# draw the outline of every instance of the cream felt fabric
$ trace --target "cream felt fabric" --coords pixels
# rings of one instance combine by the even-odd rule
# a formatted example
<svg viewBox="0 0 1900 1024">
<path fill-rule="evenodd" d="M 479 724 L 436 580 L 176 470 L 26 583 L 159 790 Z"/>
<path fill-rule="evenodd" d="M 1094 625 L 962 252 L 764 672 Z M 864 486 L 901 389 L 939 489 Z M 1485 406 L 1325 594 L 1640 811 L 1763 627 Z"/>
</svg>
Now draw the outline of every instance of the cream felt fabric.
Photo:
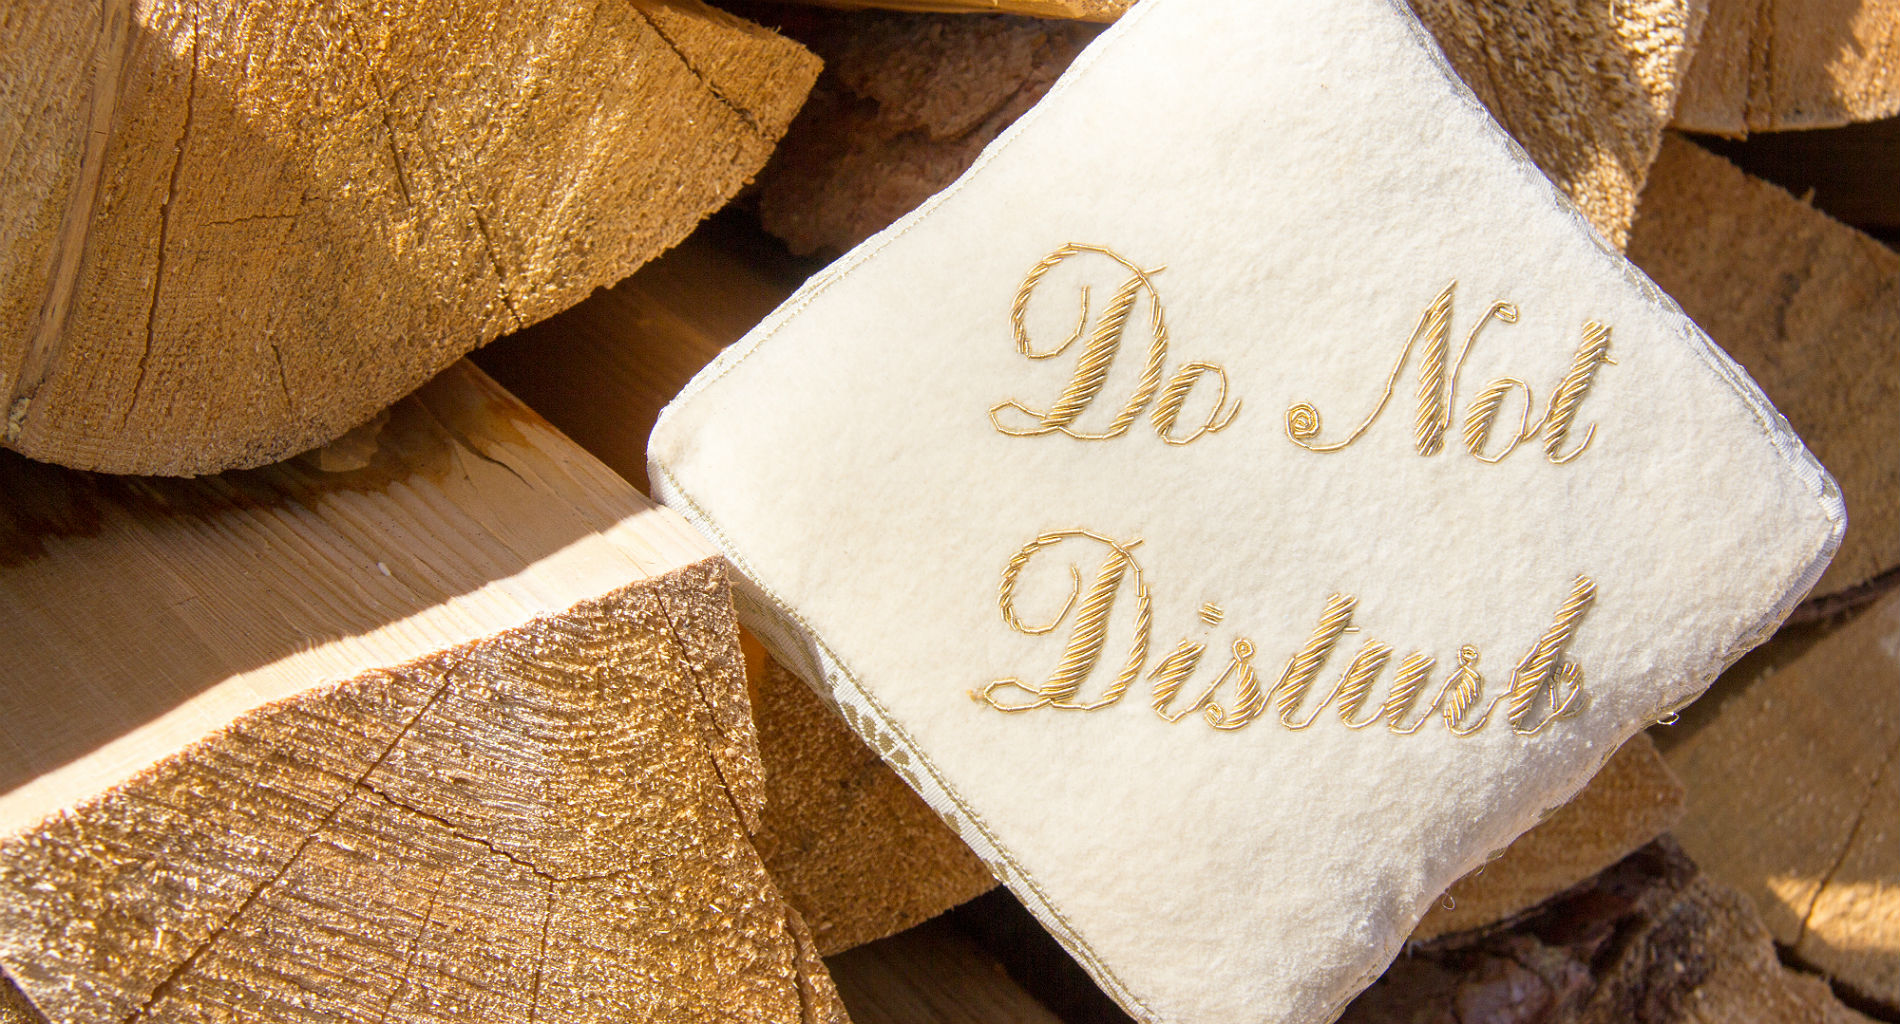
<svg viewBox="0 0 1900 1024">
<path fill-rule="evenodd" d="M 1324 1021 L 1384 968 L 1431 899 L 1572 794 L 1627 736 L 1695 695 L 1728 662 L 1773 629 L 1824 568 L 1844 527 L 1839 493 L 1750 381 L 1632 267 L 1602 243 L 1460 85 L 1402 4 L 1381 0 L 1147 0 L 1089 49 L 1052 93 L 953 187 L 825 272 L 700 376 L 663 415 L 648 451 L 660 495 L 717 540 L 743 575 L 741 615 L 920 790 L 1117 1000 L 1145 1022 Z M 1393 648 L 1366 706 L 1375 713 L 1409 651 L 1437 659 L 1418 706 L 1445 687 L 1469 644 L 1492 702 L 1553 623 L 1580 573 L 1596 584 L 1561 653 L 1584 674 L 1575 713 L 1524 736 L 1501 707 L 1470 735 L 1455 735 L 1437 714 L 1411 735 L 1345 727 L 1331 708 L 1298 732 L 1273 707 L 1242 729 L 1216 730 L 1201 713 L 1170 723 L 1152 711 L 1151 673 L 1184 637 L 1208 647 L 1178 706 L 1213 684 L 1244 638 L 1266 691 L 1313 633 L 1330 594 L 1358 600 L 1303 707 L 1324 699 L 1368 638 Z M 1036 280 L 1020 312 L 1033 351 L 1057 350 L 1089 297 L 1081 339 L 1047 360 L 1019 352 L 1011 310 L 1029 274 L 1067 242 L 1110 249 L 1144 271 L 1104 384 L 1070 429 L 1104 432 L 1141 384 L 1158 295 L 1166 326 L 1164 379 L 1198 360 L 1226 372 L 1230 423 L 1183 446 L 1163 443 L 1147 406 L 1119 437 L 1011 436 L 991 421 L 1000 402 L 1049 411 L 1133 274 L 1102 251 L 1075 250 Z M 1145 587 L 1150 641 L 1126 694 L 1102 709 L 1001 712 L 971 695 L 1012 676 L 1034 691 L 1058 669 L 1112 548 L 1077 534 L 1018 558 L 1015 627 L 1001 613 L 1005 572 L 1036 537 L 1083 529 L 1122 544 L 1127 553 L 1095 664 L 1073 701 L 1102 699 L 1133 655 Z M 1313 444 L 1342 441 L 1371 413 L 1422 313 L 1455 281 L 1448 332 L 1453 354 L 1495 301 L 1516 303 L 1518 320 L 1485 326 L 1457 380 L 1442 452 L 1422 456 L 1415 443 L 1422 346 L 1401 366 L 1384 409 L 1351 445 L 1326 454 L 1293 443 L 1287 410 L 1306 402 L 1324 418 Z M 1468 408 L 1489 380 L 1521 377 L 1544 416 L 1592 322 L 1608 325 L 1610 349 L 1583 395 L 1558 463 L 1536 436 L 1494 465 L 1471 456 L 1461 436 Z M 1203 370 L 1172 431 L 1179 439 L 1210 417 L 1218 382 Z M 1488 450 L 1517 429 L 1524 397 L 1512 391 Z M 1018 432 L 1037 418 L 1003 408 L 995 419 Z"/>
</svg>

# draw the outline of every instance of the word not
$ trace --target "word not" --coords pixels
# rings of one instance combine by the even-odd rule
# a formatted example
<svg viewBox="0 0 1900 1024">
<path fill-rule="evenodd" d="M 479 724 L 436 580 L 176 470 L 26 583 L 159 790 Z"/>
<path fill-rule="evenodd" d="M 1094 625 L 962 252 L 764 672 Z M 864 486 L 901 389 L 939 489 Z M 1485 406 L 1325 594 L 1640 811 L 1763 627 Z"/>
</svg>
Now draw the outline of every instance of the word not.
<svg viewBox="0 0 1900 1024">
<path fill-rule="evenodd" d="M 1487 383 L 1467 405 L 1462 437 L 1468 452 L 1485 463 L 1499 463 L 1523 442 L 1542 434 L 1546 460 L 1563 465 L 1579 457 L 1595 437 L 1596 427 L 1593 423 L 1573 447 L 1568 447 L 1580 405 L 1602 364 L 1615 364 L 1609 357 L 1610 328 L 1593 320 L 1584 326 L 1583 338 L 1564 377 L 1557 383 L 1543 419 L 1533 423 L 1534 392 L 1527 382 L 1507 375 Z M 1512 303 L 1495 302 L 1471 329 L 1455 355 L 1447 363 L 1454 282 L 1446 286 L 1424 311 L 1389 373 L 1383 391 L 1370 414 L 1342 440 L 1323 444 L 1315 440 L 1321 431 L 1321 414 L 1308 402 L 1293 403 L 1286 412 L 1285 431 L 1292 443 L 1317 453 L 1337 452 L 1354 444 L 1383 412 L 1416 345 L 1423 342 L 1418 371 L 1413 445 L 1418 454 L 1428 456 L 1440 452 L 1451 421 L 1460 372 L 1478 336 L 1492 320 L 1516 324 L 1520 310 Z M 1485 452 L 1504 402 L 1513 390 L 1521 390 L 1524 404 L 1521 424 L 1499 451 Z"/>
<path fill-rule="evenodd" d="M 1152 403 L 1151 417 L 1154 430 L 1168 444 L 1181 447 L 1227 427 L 1239 411 L 1240 401 L 1227 405 L 1229 381 L 1224 368 L 1199 360 L 1182 365 L 1162 386 L 1169 338 L 1161 301 L 1152 279 L 1165 268 L 1146 270 L 1108 248 L 1068 242 L 1032 267 L 1019 289 L 1010 312 L 1017 351 L 1033 361 L 1060 357 L 1087 333 L 1089 340 L 1080 354 L 1072 378 L 1052 406 L 1040 412 L 1013 398 L 990 408 L 990 420 L 995 429 L 1010 436 L 1036 436 L 1056 432 L 1081 440 L 1106 440 L 1123 435 Z M 1064 261 L 1083 254 L 1103 255 L 1129 272 L 1090 332 L 1089 286 L 1081 287 L 1080 309 L 1074 330 L 1062 344 L 1039 351 L 1030 340 L 1024 318 L 1032 295 L 1047 274 Z M 1103 390 L 1137 302 L 1145 292 L 1149 305 L 1149 345 L 1143 371 L 1131 396 L 1104 430 L 1093 432 L 1077 429 L 1075 422 Z M 1204 377 L 1214 377 L 1220 390 L 1213 406 L 1199 425 L 1185 434 L 1178 433 L 1179 420 L 1191 392 Z M 1028 419 L 1016 425 L 1004 422 L 1006 410 Z"/>
<path fill-rule="evenodd" d="M 1514 733 L 1535 736 L 1553 721 L 1575 716 L 1584 706 L 1584 670 L 1563 653 L 1595 598 L 1595 582 L 1579 574 L 1548 628 L 1515 665 L 1509 686 L 1486 703 L 1478 649 L 1467 644 L 1460 649 L 1458 664 L 1422 709 L 1418 705 L 1437 660 L 1419 650 L 1400 658 L 1383 703 L 1370 700 L 1379 676 L 1391 662 L 1395 648 L 1377 639 L 1365 639 L 1323 699 L 1308 701 L 1322 672 L 1345 633 L 1352 630 L 1357 598 L 1337 592 L 1326 599 L 1316 626 L 1270 686 L 1263 686 L 1252 640 L 1234 638 L 1226 664 L 1191 701 L 1177 703 L 1209 649 L 1205 639 L 1184 638 L 1148 672 L 1153 712 L 1171 723 L 1198 713 L 1212 728 L 1236 731 L 1270 712 L 1287 730 L 1307 730 L 1331 706 L 1344 726 L 1358 730 L 1382 722 L 1391 733 L 1408 735 L 1438 715 L 1450 733 L 1464 737 L 1482 729 L 1500 704 Z M 1044 708 L 1092 713 L 1115 705 L 1144 673 L 1150 652 L 1153 611 L 1152 592 L 1134 552 L 1140 541 L 1124 543 L 1086 528 L 1045 532 L 1020 549 L 1006 564 L 998 591 L 1003 622 L 1020 634 L 1039 636 L 1056 632 L 1075 612 L 1061 660 L 1047 681 L 1035 686 L 1013 677 L 994 680 L 971 695 L 997 710 L 1016 714 Z M 1073 542 L 1100 547 L 1103 557 L 1085 594 L 1080 563 L 1070 561 L 1070 593 L 1054 617 L 1039 625 L 1023 621 L 1014 601 L 1022 573 L 1042 552 Z M 1102 664 L 1112 606 L 1126 589 L 1134 592 L 1134 632 L 1125 658 L 1098 695 L 1084 698 L 1082 689 Z M 1202 606 L 1198 616 L 1212 628 L 1226 615 L 1217 605 Z"/>
</svg>

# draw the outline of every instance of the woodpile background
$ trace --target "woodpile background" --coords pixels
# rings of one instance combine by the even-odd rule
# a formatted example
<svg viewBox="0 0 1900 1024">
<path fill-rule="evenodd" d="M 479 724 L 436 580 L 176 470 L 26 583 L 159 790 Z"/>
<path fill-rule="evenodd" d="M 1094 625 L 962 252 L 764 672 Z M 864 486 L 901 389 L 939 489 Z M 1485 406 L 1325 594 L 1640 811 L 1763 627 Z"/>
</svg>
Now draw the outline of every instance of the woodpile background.
<svg viewBox="0 0 1900 1024">
<path fill-rule="evenodd" d="M 1128 0 L 945 0 L 510 2 L 446 16 L 438 5 L 269 3 L 212 10 L 165 2 L 17 6 L 0 13 L 0 399 L 0 882 L 0 1024 L 114 1020 L 752 1020 L 927 1024 L 1126 1021 L 956 838 L 810 691 L 738 631 L 711 547 L 645 497 L 644 442 L 661 405 L 821 266 L 948 184 L 1041 95 Z M 1789 625 L 1671 723 L 1636 737 L 1574 801 L 1452 889 L 1346 1021 L 1467 1024 L 1900 1021 L 1900 116 L 1900 1 L 1871 0 L 1412 0 L 1465 82 L 1596 225 L 1749 370 L 1842 485 L 1851 523 L 1840 555 Z"/>
</svg>

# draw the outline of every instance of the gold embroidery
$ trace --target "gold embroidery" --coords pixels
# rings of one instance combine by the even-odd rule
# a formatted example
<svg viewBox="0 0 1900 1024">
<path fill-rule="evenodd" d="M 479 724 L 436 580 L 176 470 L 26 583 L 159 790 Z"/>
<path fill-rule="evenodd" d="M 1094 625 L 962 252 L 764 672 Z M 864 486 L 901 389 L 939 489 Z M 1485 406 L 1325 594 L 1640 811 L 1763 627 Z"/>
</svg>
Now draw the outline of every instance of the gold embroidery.
<svg viewBox="0 0 1900 1024">
<path fill-rule="evenodd" d="M 1525 735 L 1533 735 L 1554 719 L 1573 713 L 1571 707 L 1582 692 L 1583 675 L 1580 667 L 1562 659 L 1562 655 L 1583 616 L 1594 603 L 1596 592 L 1595 582 L 1580 574 L 1574 579 L 1570 593 L 1555 615 L 1552 625 L 1525 656 L 1514 673 L 1512 686 L 1507 695 L 1509 705 L 1508 716 L 1515 730 Z M 1534 726 L 1525 724 L 1540 692 L 1547 694 L 1550 710 L 1545 718 Z M 1558 673 L 1556 684 L 1547 686 L 1554 667 Z"/>
<path fill-rule="evenodd" d="M 1184 639 L 1155 669 L 1150 676 L 1153 686 L 1153 708 L 1158 715 L 1169 722 L 1174 722 L 1197 709 L 1200 705 L 1177 712 L 1170 712 L 1168 707 L 1187 679 L 1195 672 L 1206 649 L 1206 645 Z"/>
<path fill-rule="evenodd" d="M 1586 325 L 1584 342 L 1575 354 L 1571 368 L 1554 392 L 1543 428 L 1545 437 L 1544 444 L 1547 459 L 1554 464 L 1565 464 L 1580 456 L 1594 438 L 1597 426 L 1591 425 L 1577 447 L 1569 452 L 1563 452 L 1578 406 L 1594 381 L 1595 374 L 1600 365 L 1614 362 L 1608 357 L 1610 328 L 1593 321 Z"/>
<path fill-rule="evenodd" d="M 1160 296 L 1151 278 L 1166 268 L 1146 270 L 1107 247 L 1067 242 L 1035 265 L 1025 277 L 1011 306 L 1011 322 L 1018 353 L 1035 361 L 1059 357 L 1087 333 L 1089 339 L 1067 386 L 1048 410 L 1040 412 L 1013 398 L 988 410 L 993 428 L 1009 436 L 1028 437 L 1060 432 L 1078 440 L 1108 440 L 1123 435 L 1160 392 L 1169 339 Z M 1070 257 L 1090 253 L 1108 257 L 1128 272 L 1129 277 L 1119 286 L 1093 331 L 1089 331 L 1090 289 L 1086 284 L 1080 288 L 1080 309 L 1075 328 L 1061 344 L 1049 350 L 1036 350 L 1029 336 L 1025 318 L 1031 297 L 1048 273 Z M 1156 433 L 1170 445 L 1182 446 L 1225 428 L 1239 411 L 1240 401 L 1227 408 L 1229 382 L 1225 370 L 1215 364 L 1197 361 L 1187 364 L 1173 376 L 1151 415 Z M 1104 431 L 1090 432 L 1074 428 L 1074 422 L 1101 395 L 1136 304 L 1145 292 L 1149 306 L 1150 342 L 1143 371 L 1131 397 Z M 1172 434 L 1190 392 L 1203 373 L 1217 376 L 1220 394 L 1205 422 L 1184 438 Z M 1001 417 L 1008 409 L 1034 420 L 1032 426 L 1009 425 Z"/>
<path fill-rule="evenodd" d="M 1196 361 L 1186 365 L 1171 378 L 1152 414 L 1153 425 L 1158 435 L 1169 445 L 1184 446 L 1206 435 L 1224 429 L 1238 413 L 1241 403 L 1237 400 L 1231 408 L 1226 408 L 1229 383 L 1225 370 L 1211 363 Z M 1219 394 L 1205 422 L 1188 436 L 1177 438 L 1172 432 L 1183 405 L 1198 377 L 1202 372 L 1218 375 Z"/>
<path fill-rule="evenodd" d="M 1340 636 L 1349 628 L 1357 600 L 1353 597 L 1336 593 L 1327 598 L 1320 622 L 1306 643 L 1289 662 L 1274 690 L 1276 695 L 1275 704 L 1282 724 L 1295 729 L 1303 729 L 1312 724 L 1327 702 L 1322 702 L 1305 722 L 1295 726 L 1292 717 Z"/>
<path fill-rule="evenodd" d="M 1504 377 L 1492 381 L 1481 391 L 1468 408 L 1463 435 L 1467 451 L 1481 461 L 1494 464 L 1500 462 L 1514 451 L 1518 445 L 1536 434 L 1538 430 L 1532 424 L 1533 391 L 1528 384 L 1518 378 Z M 1496 417 L 1504 399 L 1513 387 L 1523 389 L 1525 404 L 1521 426 L 1504 449 L 1492 455 L 1486 455 L 1483 450 L 1488 441 Z"/>
<path fill-rule="evenodd" d="M 1367 638 L 1325 697 L 1302 711 L 1312 687 L 1343 635 L 1352 631 L 1357 599 L 1345 593 L 1328 596 L 1313 632 L 1288 661 L 1275 684 L 1263 693 L 1254 663 L 1256 647 L 1247 637 L 1233 638 L 1228 664 L 1189 706 L 1176 708 L 1173 703 L 1200 667 L 1208 645 L 1204 639 L 1184 638 L 1149 672 L 1154 713 L 1171 724 L 1198 712 L 1212 728 L 1229 731 L 1246 727 L 1272 706 L 1279 724 L 1292 732 L 1310 728 L 1333 706 L 1342 725 L 1357 731 L 1383 720 L 1391 733 L 1410 736 L 1436 717 L 1455 736 L 1470 736 L 1486 726 L 1498 704 L 1507 704 L 1510 726 L 1518 735 L 1534 736 L 1555 720 L 1573 717 L 1584 706 L 1584 670 L 1562 656 L 1596 597 L 1591 578 L 1579 574 L 1549 626 L 1516 665 L 1510 687 L 1487 703 L 1479 649 L 1468 644 L 1460 648 L 1457 667 L 1422 710 L 1416 707 L 1437 660 L 1417 650 L 1402 658 L 1383 703 L 1371 699 L 1379 676 L 1392 659 L 1392 646 Z M 1019 550 L 1006 564 L 997 595 L 1003 621 L 1014 631 L 1030 636 L 1050 634 L 1074 617 L 1061 660 L 1047 681 L 1035 687 L 1014 676 L 994 680 L 971 695 L 999 711 L 1015 713 L 1045 708 L 1096 712 L 1118 703 L 1146 665 L 1153 623 L 1152 595 L 1133 550 L 1140 542 L 1123 543 L 1093 531 L 1074 529 L 1043 533 Z M 1024 621 L 1014 607 L 1021 574 L 1038 553 L 1075 538 L 1094 541 L 1107 551 L 1085 593 L 1080 565 L 1069 563 L 1070 590 L 1054 617 L 1039 625 Z M 1114 680 L 1092 701 L 1077 698 L 1103 657 L 1115 602 L 1124 589 L 1133 589 L 1137 603 L 1128 657 Z M 1199 618 L 1210 628 L 1224 620 L 1224 610 L 1210 601 L 1199 608 Z M 1015 700 L 1000 694 L 1008 688 L 1026 696 Z M 1545 713 L 1533 721 L 1541 701 Z"/>
<path fill-rule="evenodd" d="M 1410 727 L 1403 727 L 1399 724 L 1410 711 L 1437 661 L 1418 651 L 1406 655 L 1397 671 L 1395 680 L 1382 710 L 1390 732 L 1401 735 L 1409 735 L 1417 731 L 1431 716 L 1436 705 L 1429 707 Z"/>
<path fill-rule="evenodd" d="M 1463 367 L 1480 334 L 1491 322 L 1518 323 L 1519 308 L 1508 302 L 1493 303 L 1467 334 L 1454 356 L 1450 348 L 1450 322 L 1456 281 L 1445 287 L 1424 310 L 1392 366 L 1371 412 L 1346 436 L 1334 442 L 1318 442 L 1324 424 L 1320 412 L 1311 402 L 1295 402 L 1286 409 L 1284 428 L 1288 439 L 1298 446 L 1317 453 L 1335 453 L 1357 442 L 1387 408 L 1415 348 L 1420 350 L 1415 393 L 1414 448 L 1419 455 L 1432 456 L 1444 449 L 1444 434 L 1449 429 Z M 1547 459 L 1560 465 L 1576 459 L 1588 446 L 1596 431 L 1593 424 L 1575 450 L 1563 451 L 1579 405 L 1592 384 L 1599 365 L 1615 362 L 1608 357 L 1609 328 L 1594 321 L 1586 324 L 1584 340 L 1574 357 L 1569 371 L 1553 392 L 1551 406 L 1542 423 L 1533 423 L 1534 392 L 1528 383 L 1516 377 L 1502 377 L 1488 383 L 1466 407 L 1462 438 L 1469 453 L 1485 463 L 1499 463 L 1522 442 L 1544 432 Z M 1503 450 L 1487 455 L 1484 451 L 1504 400 L 1513 388 L 1522 390 L 1525 401 L 1522 425 Z"/>
<path fill-rule="evenodd" d="M 1022 712 L 1044 707 L 1089 711 L 1115 704 L 1140 673 L 1146 659 L 1152 611 L 1150 594 L 1131 550 L 1141 542 L 1122 543 L 1088 530 L 1066 530 L 1044 533 L 1019 550 L 1006 567 L 999 591 L 999 606 L 1006 625 L 1026 635 L 1044 635 L 1056 629 L 1069 614 L 1081 593 L 1081 572 L 1073 563 L 1069 567 L 1071 589 L 1058 614 L 1043 626 L 1026 625 L 1015 612 L 1015 592 L 1023 570 L 1038 552 L 1073 538 L 1086 538 L 1103 544 L 1110 550 L 1081 604 L 1063 658 L 1047 683 L 1035 688 L 1014 677 L 991 681 L 974 695 L 1002 712 Z M 1096 701 L 1079 702 L 1074 699 L 1085 679 L 1092 673 L 1105 645 L 1109 614 L 1125 578 L 1131 575 L 1136 595 L 1136 627 L 1129 660 L 1113 684 Z M 1034 696 L 1027 702 L 1007 703 L 995 693 L 1006 686 Z"/>
<path fill-rule="evenodd" d="M 1265 708 L 1265 701 L 1259 689 L 1257 676 L 1251 663 L 1255 650 L 1250 640 L 1236 639 L 1232 646 L 1232 657 L 1227 668 L 1206 691 L 1194 707 L 1202 709 L 1208 724 L 1217 729 L 1226 730 L 1238 729 L 1250 723 Z M 1234 681 L 1235 694 L 1232 708 L 1226 708 L 1212 700 L 1216 694 L 1230 679 Z"/>
<path fill-rule="evenodd" d="M 1377 711 L 1370 717 L 1361 720 L 1357 716 L 1367 702 L 1378 676 L 1390 659 L 1392 651 L 1389 645 L 1377 640 L 1368 640 L 1363 645 L 1343 675 L 1334 692 L 1336 698 L 1339 718 L 1348 728 L 1360 729 L 1378 722 L 1381 716 Z M 1315 719 L 1319 712 L 1316 708 Z"/>
</svg>

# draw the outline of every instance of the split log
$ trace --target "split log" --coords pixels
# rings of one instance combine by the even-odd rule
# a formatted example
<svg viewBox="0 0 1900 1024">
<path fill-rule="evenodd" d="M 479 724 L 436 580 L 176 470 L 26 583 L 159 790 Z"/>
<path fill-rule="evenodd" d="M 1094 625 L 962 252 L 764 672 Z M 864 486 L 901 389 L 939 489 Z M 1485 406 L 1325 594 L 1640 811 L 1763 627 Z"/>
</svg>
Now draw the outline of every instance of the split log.
<svg viewBox="0 0 1900 1024">
<path fill-rule="evenodd" d="M 1424 944 L 1403 956 L 1341 1015 L 1342 1024 L 1715 1024 L 1873 1024 L 1839 1002 L 1819 979 L 1794 973 L 1781 966 L 1766 931 L 1746 898 L 1698 874 L 1694 865 L 1666 840 L 1643 850 L 1543 908 L 1537 915 L 1505 932 L 1473 941 Z"/>
<path fill-rule="evenodd" d="M 779 888 L 810 924 L 819 949 L 826 954 L 855 948 L 929 919 L 997 886 L 979 858 L 854 734 L 843 728 L 835 710 L 820 701 L 807 684 L 758 650 L 755 697 L 767 786 L 767 804 L 755 842 Z"/>
<path fill-rule="evenodd" d="M 1827 127 L 1900 115 L 1900 0 L 1713 0 L 1675 116 L 1675 126 L 1686 130 L 1738 136 L 1753 132 Z"/>
<path fill-rule="evenodd" d="M 1814 627 L 1776 638 L 1759 655 L 1739 663 L 1712 691 L 1716 706 L 1667 752 L 1690 791 L 1690 810 L 1679 831 L 1683 845 L 1710 873 L 1755 899 L 1773 936 L 1800 959 L 1868 998 L 1900 1008 L 1900 593 L 1895 591 L 1837 628 Z"/>
<path fill-rule="evenodd" d="M 1021 988 L 994 958 L 945 920 L 938 919 L 832 958 L 827 963 L 854 1024 L 1060 1024 L 1061 1020 Z"/>
<path fill-rule="evenodd" d="M 1413 940 L 1427 940 L 1454 933 L 1488 927 L 1513 919 L 1548 899 L 1592 877 L 1663 834 L 1684 815 L 1684 791 L 1646 734 L 1638 734 L 1623 746 L 1575 798 L 1518 839 L 1480 871 L 1461 880 L 1448 891 L 1448 900 L 1433 906 L 1413 932 Z"/>
<path fill-rule="evenodd" d="M 770 7 L 746 8 L 797 37 L 825 58 L 827 70 L 761 180 L 760 213 L 768 229 L 800 253 L 838 254 L 885 226 L 958 177 L 991 141 L 1041 96 L 1096 31 L 1092 26 L 1020 18 L 883 14 L 774 16 Z M 1413 8 L 1437 37 L 1452 65 L 1493 113 L 1614 244 L 1624 243 L 1647 167 L 1654 158 L 1687 67 L 1702 8 L 1697 0 L 1669 0 L 1635 5 L 1573 0 L 1528 8 L 1454 0 L 1414 0 Z"/>
<path fill-rule="evenodd" d="M 822 953 L 831 954 L 901 931 L 996 886 L 980 861 L 937 817 L 808 687 L 759 651 L 751 677 L 768 796 L 756 842 L 785 898 L 809 923 Z M 628 280 L 533 328 L 500 341 L 477 355 L 479 363 L 613 469 L 645 486 L 645 445 L 660 408 L 703 366 L 785 299 L 811 268 L 785 258 L 757 229 L 722 216 Z"/>
<path fill-rule="evenodd" d="M 480 344 L 567 306 L 673 245 L 759 169 L 810 87 L 818 62 L 794 43 L 693 0 L 580 5 L 540 0 L 458 7 L 420 2 L 205 7 L 182 0 L 105 1 L 9 9 L 0 50 L 0 196 L 0 394 L 5 446 L 39 459 L 90 470 L 187 475 L 260 465 L 340 436 Z"/>
<path fill-rule="evenodd" d="M 50 1021 L 203 1019 L 448 1021 L 621 1019 L 841 1021 L 842 1016 L 806 931 L 778 895 L 745 831 L 764 798 L 723 564 L 681 520 L 650 503 L 464 362 L 344 441 L 277 466 L 187 481 L 93 476 L 0 455 L 0 699 L 0 965 Z"/>
<path fill-rule="evenodd" d="M 1900 361 L 1893 358 L 1894 339 L 1900 336 L 1900 254 L 1682 139 L 1670 138 L 1653 170 L 1631 239 L 1630 256 L 1751 374 L 1834 477 L 1845 496 L 1849 525 L 1842 547 L 1813 592 L 1816 598 L 1866 586 L 1880 574 L 1900 565 L 1900 460 L 1894 456 L 1893 439 L 1900 436 Z"/>
</svg>

